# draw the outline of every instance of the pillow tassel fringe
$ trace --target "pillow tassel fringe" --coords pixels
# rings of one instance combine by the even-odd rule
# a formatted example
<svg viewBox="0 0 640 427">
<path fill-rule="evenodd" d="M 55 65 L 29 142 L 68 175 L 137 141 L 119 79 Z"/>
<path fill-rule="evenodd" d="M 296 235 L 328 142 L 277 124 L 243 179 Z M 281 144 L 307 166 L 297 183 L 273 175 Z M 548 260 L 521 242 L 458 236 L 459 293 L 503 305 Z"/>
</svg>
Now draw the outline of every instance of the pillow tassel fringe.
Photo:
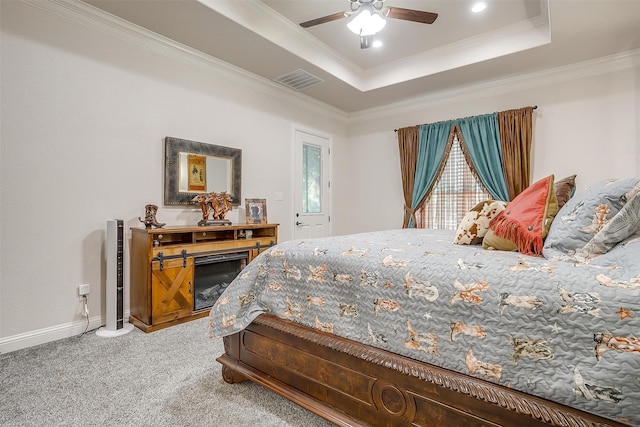
<svg viewBox="0 0 640 427">
<path fill-rule="evenodd" d="M 533 230 L 524 232 L 518 232 L 516 225 L 511 219 L 505 215 L 499 215 L 490 221 L 490 227 L 496 236 L 511 240 L 516 246 L 519 252 L 529 255 L 537 256 L 541 255 L 544 242 L 539 229 L 534 228 Z"/>
</svg>

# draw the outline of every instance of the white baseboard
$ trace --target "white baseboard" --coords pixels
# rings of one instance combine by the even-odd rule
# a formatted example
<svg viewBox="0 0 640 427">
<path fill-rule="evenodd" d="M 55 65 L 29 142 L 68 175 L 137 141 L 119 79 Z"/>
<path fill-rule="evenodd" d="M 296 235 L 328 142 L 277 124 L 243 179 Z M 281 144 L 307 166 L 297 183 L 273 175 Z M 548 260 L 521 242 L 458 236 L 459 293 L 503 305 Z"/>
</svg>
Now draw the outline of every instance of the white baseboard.
<svg viewBox="0 0 640 427">
<path fill-rule="evenodd" d="M 105 324 L 105 320 L 100 316 L 90 317 L 88 327 L 86 320 L 82 320 L 41 329 L 7 337 L 0 338 L 0 354 L 7 353 L 34 346 L 50 342 L 75 336 L 82 334 L 86 330 L 91 331 L 99 328 Z M 129 310 L 125 314 L 125 319 L 129 319 Z"/>
</svg>

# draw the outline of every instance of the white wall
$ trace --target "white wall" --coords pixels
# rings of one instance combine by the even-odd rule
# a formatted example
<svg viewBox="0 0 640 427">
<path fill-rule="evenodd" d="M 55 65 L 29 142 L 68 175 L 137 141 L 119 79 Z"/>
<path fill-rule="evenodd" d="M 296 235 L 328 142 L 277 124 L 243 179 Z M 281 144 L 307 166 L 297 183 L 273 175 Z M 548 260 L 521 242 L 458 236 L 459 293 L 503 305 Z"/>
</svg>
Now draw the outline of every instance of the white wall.
<svg viewBox="0 0 640 427">
<path fill-rule="evenodd" d="M 267 198 L 269 222 L 281 224 L 280 239 L 291 239 L 291 167 L 293 127 L 297 126 L 331 135 L 336 156 L 345 149 L 346 124 L 334 111 L 265 83 L 230 72 L 174 54 L 159 54 L 113 36 L 113 30 L 99 31 L 21 2 L 2 1 L 2 104 L 0 269 L 1 275 L 0 325 L 2 352 L 82 331 L 84 327 L 77 287 L 84 282 L 92 285 L 89 300 L 92 327 L 100 326 L 104 310 L 103 296 L 104 270 L 103 251 L 106 220 L 116 218 L 125 219 L 125 228 L 141 226 L 137 218 L 144 215 L 144 206 L 150 202 L 161 206 L 157 219 L 170 225 L 194 224 L 202 217 L 199 208 L 163 208 L 163 137 L 172 136 L 243 149 L 243 197 Z M 235 222 L 244 222 L 244 210 L 233 210 L 228 218 Z M 284 192 L 284 201 L 273 201 L 276 192 Z"/>
<path fill-rule="evenodd" d="M 83 282 L 92 284 L 90 299 L 91 328 L 103 323 L 104 231 L 107 219 L 124 218 L 126 227 L 136 226 L 147 202 L 161 205 L 158 219 L 169 224 L 193 224 L 200 219 L 199 209 L 167 208 L 162 206 L 163 140 L 166 135 L 243 149 L 243 197 L 267 197 L 269 221 L 281 223 L 280 240 L 292 238 L 291 187 L 292 128 L 297 126 L 332 136 L 333 234 L 340 234 L 400 227 L 403 213 L 397 145 L 393 128 L 537 104 L 534 138 L 534 179 L 554 172 L 559 178 L 577 172 L 579 187 L 609 176 L 640 176 L 639 85 L 638 51 L 624 56 L 489 84 L 350 115 L 274 88 L 270 84 L 173 51 L 153 50 L 94 22 L 87 26 L 21 2 L 1 1 L 1 62 L 0 239 L 0 351 L 8 351 L 81 332 L 85 328 L 76 287 Z M 229 219 L 239 223 L 244 212 L 233 210 Z M 285 201 L 273 201 L 274 192 L 284 192 Z"/>
</svg>

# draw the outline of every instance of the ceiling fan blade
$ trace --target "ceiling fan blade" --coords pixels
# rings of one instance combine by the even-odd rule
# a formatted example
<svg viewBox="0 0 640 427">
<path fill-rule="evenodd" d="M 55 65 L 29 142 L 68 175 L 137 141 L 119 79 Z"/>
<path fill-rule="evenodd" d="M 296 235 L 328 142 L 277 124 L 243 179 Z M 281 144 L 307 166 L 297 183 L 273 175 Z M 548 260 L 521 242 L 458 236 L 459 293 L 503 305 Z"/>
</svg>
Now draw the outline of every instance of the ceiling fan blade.
<svg viewBox="0 0 640 427">
<path fill-rule="evenodd" d="M 367 35 L 365 36 L 360 36 L 360 44 L 361 49 L 365 49 L 370 47 L 373 45 L 374 39 L 374 35 Z"/>
<path fill-rule="evenodd" d="M 343 18 L 344 18 L 348 15 L 344 12 L 339 12 L 333 14 L 307 21 L 300 24 L 301 27 L 306 28 L 317 25 L 329 22 Z"/>
<path fill-rule="evenodd" d="M 416 10 L 400 8 L 396 7 L 389 7 L 387 13 L 386 11 L 386 16 L 390 18 L 398 19 L 416 22 L 420 23 L 431 24 L 435 21 L 439 14 L 435 13 Z"/>
</svg>

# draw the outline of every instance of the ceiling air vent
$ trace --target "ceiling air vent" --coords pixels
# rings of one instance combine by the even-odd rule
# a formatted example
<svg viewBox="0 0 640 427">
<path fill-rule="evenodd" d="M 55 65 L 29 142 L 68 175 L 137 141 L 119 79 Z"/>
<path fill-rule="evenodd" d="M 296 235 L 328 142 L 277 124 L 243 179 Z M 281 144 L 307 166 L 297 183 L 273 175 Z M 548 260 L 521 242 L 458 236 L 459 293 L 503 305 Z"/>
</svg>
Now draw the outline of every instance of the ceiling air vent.
<svg viewBox="0 0 640 427">
<path fill-rule="evenodd" d="M 323 80 L 301 69 L 299 69 L 292 72 L 283 75 L 274 79 L 275 82 L 279 83 L 295 90 L 300 91 L 304 89 L 324 82 Z"/>
</svg>

